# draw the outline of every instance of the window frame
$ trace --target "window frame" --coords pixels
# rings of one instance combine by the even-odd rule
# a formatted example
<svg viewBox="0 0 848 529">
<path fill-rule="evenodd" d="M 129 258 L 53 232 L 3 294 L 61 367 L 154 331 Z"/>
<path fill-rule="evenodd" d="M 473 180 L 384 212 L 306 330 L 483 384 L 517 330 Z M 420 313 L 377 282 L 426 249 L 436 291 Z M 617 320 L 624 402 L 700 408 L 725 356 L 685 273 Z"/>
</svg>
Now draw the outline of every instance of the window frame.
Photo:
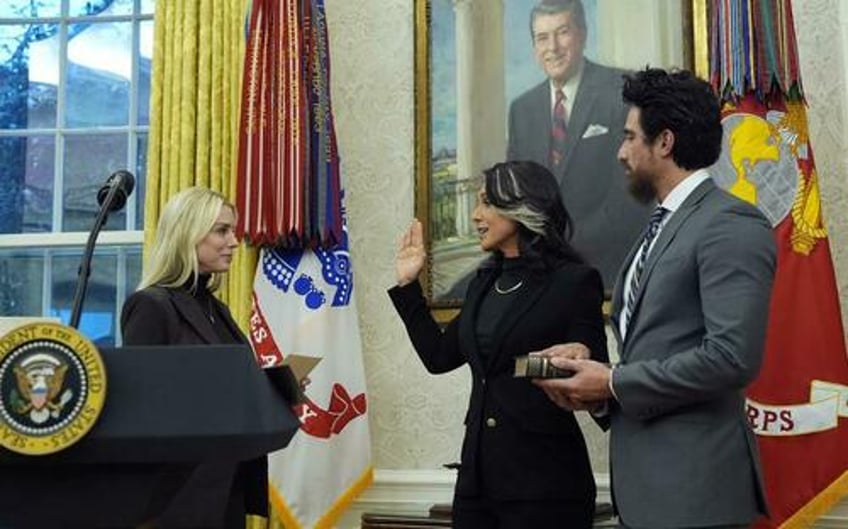
<svg viewBox="0 0 848 529">
<path fill-rule="evenodd" d="M 61 16 L 0 18 L 0 25 L 21 25 L 58 24 L 58 81 L 56 87 L 56 115 L 55 126 L 23 129 L 0 129 L 0 138 L 15 137 L 50 136 L 54 142 L 53 162 L 52 231 L 9 234 L 0 234 L 0 253 L 19 251 L 43 252 L 41 317 L 51 317 L 52 300 L 52 251 L 72 249 L 82 252 L 89 236 L 89 231 L 62 231 L 65 223 L 63 216 L 65 208 L 64 184 L 66 139 L 76 135 L 124 134 L 126 141 L 126 166 L 136 177 L 137 186 L 133 193 L 139 193 L 138 184 L 145 181 L 138 172 L 141 159 L 139 150 L 140 138 L 144 138 L 144 145 L 148 145 L 150 125 L 139 125 L 139 86 L 141 59 L 141 30 L 144 23 L 153 22 L 156 7 L 155 0 L 145 2 L 152 11 L 142 13 L 142 0 L 134 0 L 131 14 L 107 15 L 68 16 L 71 0 L 61 0 Z M 105 24 L 131 22 L 131 67 L 128 117 L 126 125 L 114 126 L 67 127 L 67 87 L 69 27 L 79 23 Z M 101 250 L 116 250 L 116 271 L 115 344 L 121 343 L 118 321 L 121 307 L 128 294 L 134 290 L 136 285 L 128 285 L 126 275 L 128 251 L 137 250 L 141 252 L 144 236 L 143 229 L 134 229 L 140 214 L 135 200 L 128 200 L 125 209 L 124 230 L 103 231 L 99 234 L 96 249 Z M 108 174 L 103 174 L 101 180 L 106 181 Z"/>
</svg>

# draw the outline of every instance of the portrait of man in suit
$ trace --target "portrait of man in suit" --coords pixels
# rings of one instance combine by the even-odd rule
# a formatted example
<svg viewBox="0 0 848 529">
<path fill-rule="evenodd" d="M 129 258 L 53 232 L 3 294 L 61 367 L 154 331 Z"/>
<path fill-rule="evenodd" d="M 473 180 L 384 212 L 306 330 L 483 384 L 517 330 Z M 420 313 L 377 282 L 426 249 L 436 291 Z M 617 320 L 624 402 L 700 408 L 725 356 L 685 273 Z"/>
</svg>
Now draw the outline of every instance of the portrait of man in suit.
<svg viewBox="0 0 848 529">
<path fill-rule="evenodd" d="M 479 250 L 479 235 L 470 221 L 482 169 L 505 160 L 530 160 L 545 166 L 555 175 L 574 226 L 571 242 L 587 262 L 601 271 L 606 293 L 610 294 L 616 270 L 649 214 L 646 208 L 628 196 L 624 174 L 615 156 L 627 112 L 620 93 L 624 70 L 650 64 L 679 66 L 685 62 L 686 33 L 683 28 L 684 15 L 679 2 L 596 0 L 416 0 L 417 13 L 427 15 L 428 54 L 418 54 L 415 62 L 428 76 L 417 78 L 420 97 L 417 118 L 427 136 L 429 158 L 417 164 L 417 213 L 424 224 L 433 259 L 427 270 L 431 300 L 437 306 L 461 306 L 469 280 L 485 254 Z M 564 95 L 558 104 L 556 91 Z"/>
<path fill-rule="evenodd" d="M 532 160 L 549 168 L 559 182 L 563 200 L 575 226 L 572 243 L 588 262 L 601 272 L 606 290 L 610 290 L 618 269 L 648 216 L 649 210 L 627 194 L 625 174 L 616 157 L 627 112 L 621 93 L 624 70 L 598 64 L 584 57 L 588 35 L 585 11 L 581 0 L 542 0 L 530 10 L 530 33 L 535 58 L 547 78 L 514 99 L 509 107 L 507 160 Z"/>
</svg>

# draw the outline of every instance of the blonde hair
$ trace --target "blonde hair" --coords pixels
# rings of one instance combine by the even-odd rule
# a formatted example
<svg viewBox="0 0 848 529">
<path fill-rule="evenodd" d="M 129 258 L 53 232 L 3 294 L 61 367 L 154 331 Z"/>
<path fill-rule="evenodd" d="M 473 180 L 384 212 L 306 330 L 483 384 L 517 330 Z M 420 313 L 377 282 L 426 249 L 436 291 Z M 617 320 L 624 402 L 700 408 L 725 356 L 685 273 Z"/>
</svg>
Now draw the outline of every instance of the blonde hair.
<svg viewBox="0 0 848 529">
<path fill-rule="evenodd" d="M 223 207 L 230 207 L 235 214 L 236 209 L 222 194 L 206 188 L 192 187 L 179 192 L 170 199 L 162 211 L 159 220 L 155 240 L 148 258 L 147 266 L 138 290 L 151 286 L 178 287 L 183 285 L 193 277 L 194 282 L 192 288 L 196 288 L 199 271 L 196 247 L 200 242 L 212 229 Z M 221 274 L 212 274 L 207 285 L 210 291 L 216 290 L 221 282 Z"/>
</svg>

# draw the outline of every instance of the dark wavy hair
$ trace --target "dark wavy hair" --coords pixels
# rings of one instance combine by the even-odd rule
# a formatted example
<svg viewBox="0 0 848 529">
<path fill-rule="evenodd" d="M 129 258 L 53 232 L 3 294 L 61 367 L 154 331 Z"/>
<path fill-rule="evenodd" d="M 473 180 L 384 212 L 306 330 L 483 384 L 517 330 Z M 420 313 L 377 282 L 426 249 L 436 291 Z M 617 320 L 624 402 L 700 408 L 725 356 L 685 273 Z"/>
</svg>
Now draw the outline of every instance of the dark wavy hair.
<svg viewBox="0 0 848 529">
<path fill-rule="evenodd" d="M 530 270 L 545 271 L 550 270 L 564 262 L 583 263 L 583 259 L 569 242 L 572 231 L 572 221 L 563 203 L 557 181 L 547 168 L 533 161 L 510 161 L 496 164 L 483 172 L 482 177 L 486 198 L 499 214 L 515 221 L 518 228 L 518 243 L 519 253 Z M 500 252 L 494 252 L 494 263 L 498 263 L 503 257 Z"/>
<path fill-rule="evenodd" d="M 669 129 L 674 135 L 672 158 L 681 169 L 694 170 L 710 166 L 718 159 L 721 150 L 722 130 L 719 101 L 710 84 L 685 70 L 669 71 L 650 67 L 631 75 L 626 75 L 622 93 L 625 102 L 640 109 L 640 124 L 648 142 L 653 142 L 661 132 Z"/>
</svg>

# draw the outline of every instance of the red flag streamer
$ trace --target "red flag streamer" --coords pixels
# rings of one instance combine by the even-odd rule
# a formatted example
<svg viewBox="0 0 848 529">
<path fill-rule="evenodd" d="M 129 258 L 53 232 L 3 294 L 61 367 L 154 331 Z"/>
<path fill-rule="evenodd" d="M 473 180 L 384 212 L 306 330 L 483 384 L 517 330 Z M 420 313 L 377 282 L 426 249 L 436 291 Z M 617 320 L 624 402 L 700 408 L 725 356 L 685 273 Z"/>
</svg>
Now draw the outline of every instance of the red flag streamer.
<svg viewBox="0 0 848 529">
<path fill-rule="evenodd" d="M 836 283 L 826 231 L 822 220 L 818 176 L 809 137 L 790 0 L 749 0 L 740 2 L 714 1 L 711 42 L 711 82 L 724 98 L 724 150 L 712 177 L 735 195 L 757 205 L 772 222 L 778 247 L 778 261 L 771 303 L 764 364 L 757 380 L 748 388 L 748 419 L 758 438 L 771 518 L 759 520 L 756 527 L 807 528 L 848 493 L 848 371 L 848 363 Z M 739 15 L 749 9 L 748 25 Z"/>
<path fill-rule="evenodd" d="M 243 87 L 239 153 L 237 170 L 238 178 L 236 205 L 240 213 L 237 235 L 241 238 L 247 233 L 255 234 L 264 233 L 264 227 L 260 225 L 260 218 L 252 200 L 248 201 L 248 197 L 262 195 L 261 183 L 262 185 L 261 165 L 257 168 L 257 159 L 261 160 L 259 125 L 259 109 L 263 107 L 261 100 L 263 93 L 258 87 L 262 85 L 260 77 L 261 72 L 265 71 L 263 49 L 265 36 L 259 21 L 262 12 L 258 9 L 251 9 L 249 38 L 246 44 L 246 53 L 243 80 Z M 251 179 L 243 176 L 248 174 L 248 167 L 253 172 Z"/>
<path fill-rule="evenodd" d="M 352 296 L 354 284 L 342 202 L 338 153 L 330 100 L 330 68 L 328 34 L 323 0 L 253 0 L 249 20 L 243 86 L 237 193 L 237 206 L 241 212 L 237 232 L 262 248 L 256 272 L 250 334 L 258 361 L 265 367 L 276 365 L 298 354 L 322 361 L 311 373 L 306 403 L 295 407 L 302 424 L 302 433 L 284 450 L 269 454 L 269 490 L 276 513 L 286 528 L 331 529 L 345 509 L 372 481 L 370 441 L 358 322 Z"/>
<path fill-rule="evenodd" d="M 341 207 L 338 161 L 329 95 L 329 55 L 323 3 L 318 0 L 255 0 L 252 4 L 248 27 L 247 50 L 243 81 L 242 109 L 237 188 L 237 205 L 241 213 L 238 229 L 239 236 L 246 236 L 255 245 L 295 247 L 318 244 L 328 247 L 340 241 L 342 236 Z"/>
</svg>

